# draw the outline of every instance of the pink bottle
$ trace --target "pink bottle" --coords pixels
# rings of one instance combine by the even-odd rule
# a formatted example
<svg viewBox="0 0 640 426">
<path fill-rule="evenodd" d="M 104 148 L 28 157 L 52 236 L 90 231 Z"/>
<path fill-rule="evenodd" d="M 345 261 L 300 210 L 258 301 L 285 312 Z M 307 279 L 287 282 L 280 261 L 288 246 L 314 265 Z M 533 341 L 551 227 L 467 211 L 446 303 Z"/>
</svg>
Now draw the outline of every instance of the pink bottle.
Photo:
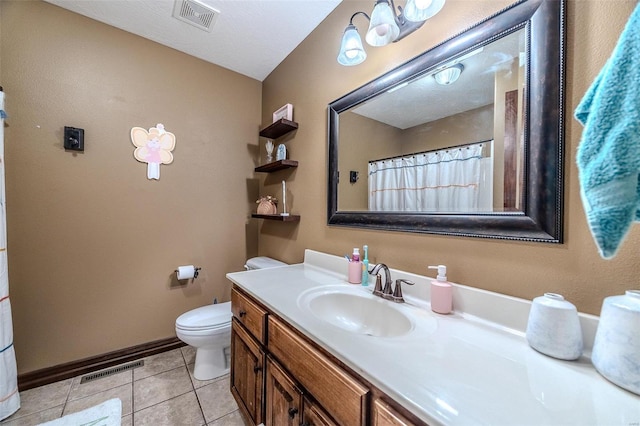
<svg viewBox="0 0 640 426">
<path fill-rule="evenodd" d="M 359 248 L 354 248 L 353 253 L 348 266 L 348 282 L 352 284 L 360 284 L 362 277 L 362 264 L 360 260 Z"/>
<path fill-rule="evenodd" d="M 439 265 L 437 266 L 428 266 L 429 269 L 437 269 L 438 271 L 437 279 L 432 281 L 431 282 L 430 290 L 431 306 L 432 311 L 442 314 L 449 314 L 452 310 L 452 285 L 447 281 L 446 274 L 446 265 Z"/>
</svg>

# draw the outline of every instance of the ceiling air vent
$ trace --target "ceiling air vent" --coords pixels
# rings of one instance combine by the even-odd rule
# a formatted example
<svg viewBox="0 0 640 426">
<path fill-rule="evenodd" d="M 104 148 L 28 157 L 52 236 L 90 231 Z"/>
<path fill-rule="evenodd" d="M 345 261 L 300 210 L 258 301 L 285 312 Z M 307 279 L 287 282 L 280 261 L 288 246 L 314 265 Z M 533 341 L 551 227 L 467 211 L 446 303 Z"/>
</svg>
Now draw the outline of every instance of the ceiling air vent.
<svg viewBox="0 0 640 426">
<path fill-rule="evenodd" d="M 173 16 L 176 18 L 208 32 L 211 32 L 216 19 L 220 12 L 219 11 L 196 0 L 176 0 L 174 7 Z"/>
</svg>

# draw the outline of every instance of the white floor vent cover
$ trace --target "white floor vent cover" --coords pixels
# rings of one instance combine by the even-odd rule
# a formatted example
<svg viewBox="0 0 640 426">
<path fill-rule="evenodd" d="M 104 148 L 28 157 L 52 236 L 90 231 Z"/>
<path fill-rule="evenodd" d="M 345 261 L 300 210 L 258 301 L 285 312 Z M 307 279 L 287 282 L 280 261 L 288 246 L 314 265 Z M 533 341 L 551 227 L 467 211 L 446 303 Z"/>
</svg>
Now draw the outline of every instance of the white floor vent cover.
<svg viewBox="0 0 640 426">
<path fill-rule="evenodd" d="M 174 5 L 173 16 L 178 19 L 194 26 L 208 32 L 211 32 L 217 17 L 220 13 L 219 11 L 196 0 L 176 0 Z"/>
<path fill-rule="evenodd" d="M 134 362 L 109 369 L 90 374 L 82 377 L 80 383 L 81 384 L 95 380 L 113 375 L 121 372 L 139 367 L 144 366 L 144 360 L 139 360 Z"/>
</svg>

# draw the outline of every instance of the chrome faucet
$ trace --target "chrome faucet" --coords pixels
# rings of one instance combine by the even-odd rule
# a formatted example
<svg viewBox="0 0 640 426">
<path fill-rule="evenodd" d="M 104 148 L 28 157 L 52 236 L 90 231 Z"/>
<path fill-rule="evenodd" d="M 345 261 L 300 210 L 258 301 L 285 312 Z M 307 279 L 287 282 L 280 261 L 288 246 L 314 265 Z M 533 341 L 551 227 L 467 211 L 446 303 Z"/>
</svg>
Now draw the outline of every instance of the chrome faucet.
<svg viewBox="0 0 640 426">
<path fill-rule="evenodd" d="M 368 273 L 372 275 L 377 275 L 376 279 L 376 283 L 373 294 L 393 301 L 397 303 L 405 303 L 404 299 L 402 295 L 401 284 L 404 283 L 410 285 L 414 285 L 414 282 L 404 279 L 396 279 L 395 287 L 392 291 L 392 282 L 390 270 L 384 263 L 378 263 Z M 379 274 L 380 269 L 384 270 L 385 274 L 385 284 L 382 289 L 381 278 Z"/>
</svg>

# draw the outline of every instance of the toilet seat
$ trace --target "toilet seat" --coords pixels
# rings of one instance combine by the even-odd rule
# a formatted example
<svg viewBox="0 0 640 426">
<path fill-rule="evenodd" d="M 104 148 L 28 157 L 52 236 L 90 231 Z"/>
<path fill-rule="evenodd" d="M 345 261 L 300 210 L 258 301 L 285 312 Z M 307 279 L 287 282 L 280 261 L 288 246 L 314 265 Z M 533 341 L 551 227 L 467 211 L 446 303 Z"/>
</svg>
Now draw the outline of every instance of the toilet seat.
<svg viewBox="0 0 640 426">
<path fill-rule="evenodd" d="M 194 309 L 179 316 L 176 320 L 176 328 L 182 330 L 187 331 L 214 330 L 229 327 L 231 322 L 232 315 L 231 310 L 231 302 L 209 305 Z"/>
</svg>

